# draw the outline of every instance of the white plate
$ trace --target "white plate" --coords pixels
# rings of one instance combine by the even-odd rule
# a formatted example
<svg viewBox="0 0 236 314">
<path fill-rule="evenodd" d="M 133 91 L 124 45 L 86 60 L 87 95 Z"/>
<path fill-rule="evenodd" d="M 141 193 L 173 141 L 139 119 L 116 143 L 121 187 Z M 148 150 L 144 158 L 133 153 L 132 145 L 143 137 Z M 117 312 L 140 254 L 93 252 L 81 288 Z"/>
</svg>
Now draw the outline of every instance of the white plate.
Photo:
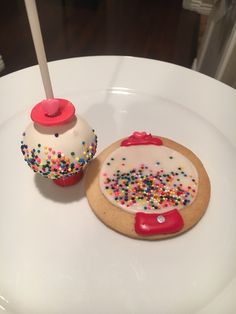
<svg viewBox="0 0 236 314">
<path fill-rule="evenodd" d="M 100 151 L 112 142 L 137 130 L 150 132 L 154 134 L 169 137 L 190 148 L 199 156 L 208 172 L 212 186 L 212 193 L 209 207 L 203 219 L 189 232 L 173 239 L 154 242 L 132 240 L 109 229 L 100 222 L 89 208 L 84 192 L 83 184 L 63 189 L 34 174 L 24 162 L 20 150 L 21 134 L 29 121 L 29 108 L 44 97 L 37 66 L 3 77 L 0 81 L 0 94 L 2 98 L 0 137 L 1 145 L 0 163 L 1 167 L 0 250 L 0 313 L 22 314 L 133 313 L 232 313 L 236 311 L 234 296 L 236 292 L 236 248 L 235 171 L 236 143 L 235 138 L 236 128 L 234 123 L 236 94 L 234 90 L 210 78 L 177 66 L 157 61 L 125 57 L 90 57 L 65 60 L 51 63 L 50 67 L 55 95 L 69 99 L 77 106 L 77 110 L 97 131 Z"/>
</svg>

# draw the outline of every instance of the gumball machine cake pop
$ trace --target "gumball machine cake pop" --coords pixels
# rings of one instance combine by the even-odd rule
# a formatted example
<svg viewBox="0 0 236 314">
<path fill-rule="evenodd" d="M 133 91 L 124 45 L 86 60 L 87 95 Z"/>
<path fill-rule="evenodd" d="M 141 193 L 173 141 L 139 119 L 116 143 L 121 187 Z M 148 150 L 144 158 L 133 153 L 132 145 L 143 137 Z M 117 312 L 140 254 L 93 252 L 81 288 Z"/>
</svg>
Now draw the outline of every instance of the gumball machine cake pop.
<svg viewBox="0 0 236 314">
<path fill-rule="evenodd" d="M 96 152 L 97 142 L 97 137 L 92 129 L 85 120 L 75 114 L 75 108 L 73 104 L 67 100 L 63 99 L 46 99 L 34 106 L 31 112 L 31 117 L 32 121 L 23 133 L 23 139 L 21 142 L 21 150 L 27 163 L 33 171 L 40 174 L 46 178 L 52 179 L 55 184 L 62 186 L 69 186 L 75 184 L 82 178 L 84 166 L 92 159 Z"/>
</svg>

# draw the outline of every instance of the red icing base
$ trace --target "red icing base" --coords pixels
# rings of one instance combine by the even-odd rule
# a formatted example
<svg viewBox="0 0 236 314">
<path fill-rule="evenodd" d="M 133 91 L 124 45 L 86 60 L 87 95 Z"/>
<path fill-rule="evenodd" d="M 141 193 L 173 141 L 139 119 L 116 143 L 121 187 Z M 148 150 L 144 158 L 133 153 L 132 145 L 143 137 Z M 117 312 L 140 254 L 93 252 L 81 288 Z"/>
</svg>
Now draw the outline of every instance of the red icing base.
<svg viewBox="0 0 236 314">
<path fill-rule="evenodd" d="M 68 177 L 62 178 L 57 179 L 53 180 L 54 183 L 62 187 L 65 187 L 73 185 L 77 183 L 82 179 L 83 175 L 83 171 L 81 169 L 81 171 L 74 175 Z"/>
<path fill-rule="evenodd" d="M 136 213 L 135 218 L 135 232 L 140 235 L 145 236 L 155 235 L 160 234 L 165 234 L 174 233 L 179 231 L 183 228 L 184 224 L 182 216 L 180 214 L 177 209 L 173 209 L 168 212 L 160 214 L 151 214 L 140 212 Z"/>
</svg>

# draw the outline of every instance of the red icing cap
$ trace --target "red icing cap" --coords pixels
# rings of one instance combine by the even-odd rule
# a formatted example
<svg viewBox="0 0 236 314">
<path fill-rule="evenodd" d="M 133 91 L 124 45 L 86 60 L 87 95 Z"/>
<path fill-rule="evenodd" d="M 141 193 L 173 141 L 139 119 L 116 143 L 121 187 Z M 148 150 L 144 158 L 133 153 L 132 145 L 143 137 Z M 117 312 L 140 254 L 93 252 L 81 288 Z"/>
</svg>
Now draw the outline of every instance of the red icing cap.
<svg viewBox="0 0 236 314">
<path fill-rule="evenodd" d="M 31 112 L 31 119 L 35 122 L 41 125 L 47 126 L 51 126 L 65 124 L 71 120 L 74 117 L 75 113 L 75 108 L 73 104 L 69 101 L 64 99 L 52 98 L 54 99 L 46 99 L 35 105 Z"/>
<path fill-rule="evenodd" d="M 163 145 L 163 143 L 161 139 L 155 136 L 150 135 L 152 134 L 148 134 L 145 132 L 138 132 L 136 131 L 130 136 L 126 139 L 121 142 L 121 146 L 125 146 L 140 145 L 148 145 L 150 144 L 155 145 Z"/>
</svg>

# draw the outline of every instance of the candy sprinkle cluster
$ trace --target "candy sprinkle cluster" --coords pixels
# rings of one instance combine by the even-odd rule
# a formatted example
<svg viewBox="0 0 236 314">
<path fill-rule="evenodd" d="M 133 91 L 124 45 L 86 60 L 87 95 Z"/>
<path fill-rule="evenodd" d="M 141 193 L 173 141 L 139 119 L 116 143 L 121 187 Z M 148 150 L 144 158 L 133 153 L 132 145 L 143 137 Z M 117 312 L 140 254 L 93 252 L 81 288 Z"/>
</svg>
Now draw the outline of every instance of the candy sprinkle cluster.
<svg viewBox="0 0 236 314">
<path fill-rule="evenodd" d="M 128 207 L 132 207 L 138 204 L 144 211 L 157 210 L 170 207 L 170 206 L 181 207 L 189 205 L 196 194 L 196 182 L 194 178 L 189 177 L 193 184 L 193 186 L 188 186 L 184 188 L 181 182 L 181 178 L 189 176 L 180 167 L 175 171 L 165 173 L 163 169 L 157 171 L 153 171 L 143 164 L 141 166 L 124 173 L 118 170 L 114 173 L 112 177 L 108 177 L 107 173 L 103 173 L 105 193 L 113 197 L 118 204 Z"/>
<path fill-rule="evenodd" d="M 63 177 L 69 176 L 75 174 L 80 171 L 82 167 L 92 159 L 96 152 L 97 142 L 97 138 L 95 134 L 94 142 L 90 143 L 89 145 L 84 142 L 81 144 L 84 146 L 83 155 L 78 157 L 75 152 L 71 151 L 70 156 L 65 156 L 62 152 L 54 151 L 52 147 L 43 146 L 39 143 L 36 148 L 31 149 L 21 140 L 21 150 L 28 165 L 32 168 L 34 172 L 37 172 L 41 174 L 45 177 L 52 179 L 57 179 Z"/>
</svg>

